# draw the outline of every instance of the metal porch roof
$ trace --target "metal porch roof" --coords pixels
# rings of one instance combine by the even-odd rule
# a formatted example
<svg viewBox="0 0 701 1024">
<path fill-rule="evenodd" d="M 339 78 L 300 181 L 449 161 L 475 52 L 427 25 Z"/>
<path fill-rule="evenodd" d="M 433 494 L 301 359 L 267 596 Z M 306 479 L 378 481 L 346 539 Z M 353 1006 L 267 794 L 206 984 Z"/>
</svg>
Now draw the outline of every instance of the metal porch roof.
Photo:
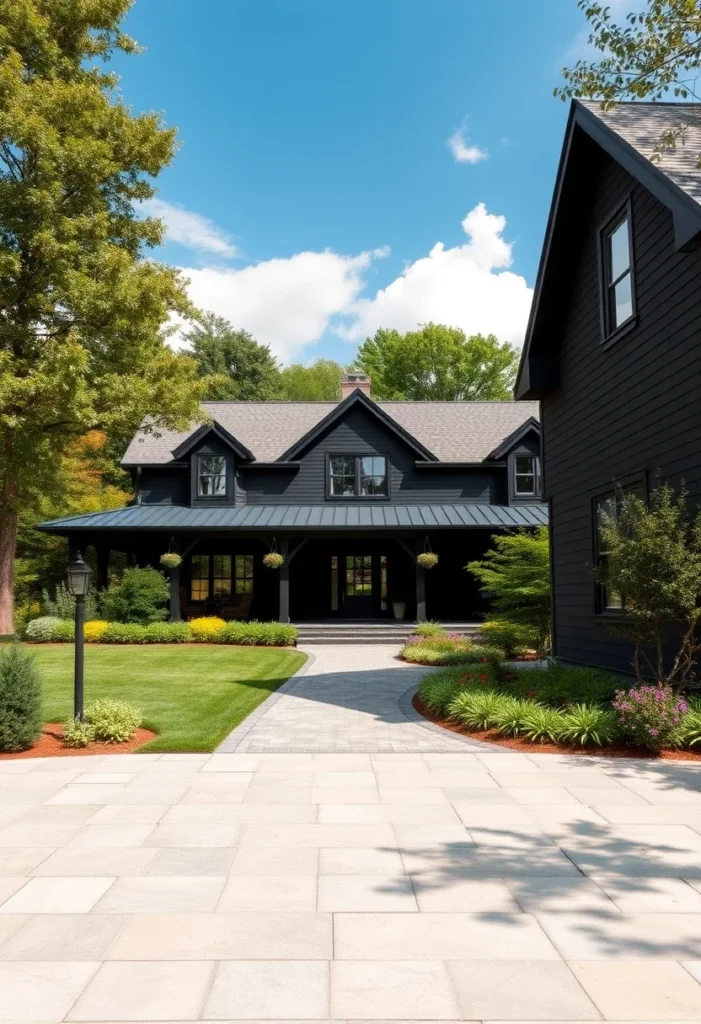
<svg viewBox="0 0 701 1024">
<path fill-rule="evenodd" d="M 138 505 L 105 512 L 84 514 L 40 523 L 38 528 L 47 532 L 61 534 L 102 530 L 184 530 L 188 531 L 263 530 L 413 529 L 508 528 L 547 525 L 548 514 L 546 505 L 505 506 L 475 503 L 465 504 L 395 505 L 338 503 L 331 505 L 254 505 L 219 508 L 197 508 L 168 505 Z"/>
</svg>

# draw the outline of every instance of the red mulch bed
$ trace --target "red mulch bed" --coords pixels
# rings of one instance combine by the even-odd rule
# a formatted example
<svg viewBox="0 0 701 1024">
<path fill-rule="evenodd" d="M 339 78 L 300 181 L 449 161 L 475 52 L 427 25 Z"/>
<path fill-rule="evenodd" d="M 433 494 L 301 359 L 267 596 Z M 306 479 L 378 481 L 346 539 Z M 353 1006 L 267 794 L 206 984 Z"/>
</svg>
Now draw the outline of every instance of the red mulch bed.
<svg viewBox="0 0 701 1024">
<path fill-rule="evenodd" d="M 428 720 L 452 732 L 458 733 L 480 741 L 526 753 L 547 753 L 586 756 L 604 756 L 618 758 L 643 758 L 659 760 L 701 761 L 701 753 L 693 752 L 689 750 L 667 749 L 655 754 L 644 748 L 627 745 L 616 747 L 592 747 L 570 746 L 565 744 L 541 742 L 531 742 L 518 737 L 503 737 L 495 730 L 471 730 L 464 726 L 451 720 L 441 718 L 427 708 L 416 693 L 412 702 L 415 710 Z"/>
<path fill-rule="evenodd" d="M 41 737 L 30 749 L 14 753 L 0 753 L 0 760 L 9 760 L 40 757 L 87 756 L 105 754 L 121 754 L 132 753 L 155 738 L 158 734 L 145 728 L 139 728 L 132 739 L 123 743 L 115 743 L 93 742 L 83 748 L 69 748 L 63 745 L 61 738 L 64 723 L 47 723 L 43 728 Z"/>
</svg>

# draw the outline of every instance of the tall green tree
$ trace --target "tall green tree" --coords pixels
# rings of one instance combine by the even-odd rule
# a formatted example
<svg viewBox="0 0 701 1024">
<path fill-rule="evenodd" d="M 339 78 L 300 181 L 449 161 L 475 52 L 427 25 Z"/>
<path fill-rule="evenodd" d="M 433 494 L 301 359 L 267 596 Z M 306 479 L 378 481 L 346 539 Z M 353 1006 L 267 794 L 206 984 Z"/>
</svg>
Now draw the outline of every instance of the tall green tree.
<svg viewBox="0 0 701 1024">
<path fill-rule="evenodd" d="M 282 398 L 293 401 L 338 401 L 340 397 L 340 387 L 343 368 L 338 362 L 326 359 L 318 359 L 309 365 L 295 363 L 283 368 L 281 374 Z"/>
<path fill-rule="evenodd" d="M 91 429 L 128 433 L 149 413 L 152 425 L 182 428 L 198 416 L 202 388 L 193 359 L 175 353 L 165 344 L 164 327 L 171 313 L 191 314 L 182 279 L 176 270 L 144 258 L 144 250 L 161 242 L 161 222 L 137 217 L 134 204 L 155 194 L 152 180 L 172 158 L 176 135 L 153 113 L 134 116 L 119 95 L 116 75 L 106 72 L 105 63 L 117 51 L 132 55 L 139 48 L 120 28 L 132 0 L 4 0 L 0 8 L 0 382 L 0 634 L 13 631 L 13 571 L 20 508 L 54 481 L 63 456 L 75 439 Z"/>
<path fill-rule="evenodd" d="M 701 2 L 695 0 L 639 0 L 637 11 L 628 14 L 622 21 L 611 10 L 606 1 L 578 0 L 578 5 L 591 27 L 589 42 L 602 56 L 593 59 L 581 58 L 572 67 L 562 69 L 565 85 L 555 89 L 555 94 L 564 100 L 576 96 L 602 100 L 606 107 L 624 100 L 658 100 L 668 97 L 699 99 L 695 93 L 695 85 L 701 65 Z M 658 153 L 675 145 L 688 130 L 689 122 L 686 118 L 678 126 L 663 134 L 658 141 Z"/>
<path fill-rule="evenodd" d="M 280 369 L 268 346 L 258 343 L 246 330 L 236 330 L 229 321 L 212 313 L 204 313 L 183 336 L 191 346 L 201 377 L 210 377 L 205 398 L 212 400 L 269 400 L 281 397 Z"/>
<path fill-rule="evenodd" d="M 396 330 L 380 329 L 360 346 L 356 360 L 361 369 L 371 377 L 373 397 L 386 400 L 431 400 L 454 401 L 502 400 L 511 398 L 518 364 L 518 353 L 510 344 L 499 342 L 494 335 L 467 337 L 461 329 L 430 323 L 403 335 Z"/>
</svg>

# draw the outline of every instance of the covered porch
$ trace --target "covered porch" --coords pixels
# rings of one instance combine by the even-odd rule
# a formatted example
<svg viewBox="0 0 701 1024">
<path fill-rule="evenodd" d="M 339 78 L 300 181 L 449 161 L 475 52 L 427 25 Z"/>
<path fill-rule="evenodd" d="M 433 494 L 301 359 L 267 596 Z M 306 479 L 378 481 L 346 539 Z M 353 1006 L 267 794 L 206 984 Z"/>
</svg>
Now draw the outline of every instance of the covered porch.
<svg viewBox="0 0 701 1024">
<path fill-rule="evenodd" d="M 167 551 L 181 554 L 182 565 L 170 571 L 170 616 L 174 621 L 208 615 L 232 618 L 302 622 L 343 620 L 380 621 L 479 621 L 487 607 L 474 578 L 464 568 L 469 561 L 483 557 L 495 532 L 526 526 L 537 527 L 548 520 L 544 506 L 514 507 L 468 504 L 431 506 L 247 506 L 238 508 L 200 509 L 175 506 L 139 506 L 42 523 L 40 529 L 69 537 L 70 551 L 94 549 L 98 589 L 107 586 L 111 552 L 125 552 L 131 565 L 160 567 L 160 556 Z M 428 572 L 417 562 L 417 556 L 428 549 L 438 555 L 438 564 Z M 263 559 L 272 550 L 285 557 L 280 569 L 266 568 Z"/>
</svg>

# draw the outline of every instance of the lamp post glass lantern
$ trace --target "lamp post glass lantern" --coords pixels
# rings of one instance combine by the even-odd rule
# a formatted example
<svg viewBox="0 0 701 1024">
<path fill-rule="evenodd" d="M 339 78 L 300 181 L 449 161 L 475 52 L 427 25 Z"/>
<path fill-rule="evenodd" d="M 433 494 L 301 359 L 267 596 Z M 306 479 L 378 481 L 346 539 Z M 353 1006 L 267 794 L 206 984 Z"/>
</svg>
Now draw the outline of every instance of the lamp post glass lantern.
<svg viewBox="0 0 701 1024">
<path fill-rule="evenodd" d="M 84 664 L 84 602 L 90 588 L 92 573 L 91 569 L 84 561 L 79 550 L 68 569 L 68 588 L 71 594 L 76 598 L 75 613 L 75 655 L 74 678 L 74 718 L 83 720 Z"/>
</svg>

